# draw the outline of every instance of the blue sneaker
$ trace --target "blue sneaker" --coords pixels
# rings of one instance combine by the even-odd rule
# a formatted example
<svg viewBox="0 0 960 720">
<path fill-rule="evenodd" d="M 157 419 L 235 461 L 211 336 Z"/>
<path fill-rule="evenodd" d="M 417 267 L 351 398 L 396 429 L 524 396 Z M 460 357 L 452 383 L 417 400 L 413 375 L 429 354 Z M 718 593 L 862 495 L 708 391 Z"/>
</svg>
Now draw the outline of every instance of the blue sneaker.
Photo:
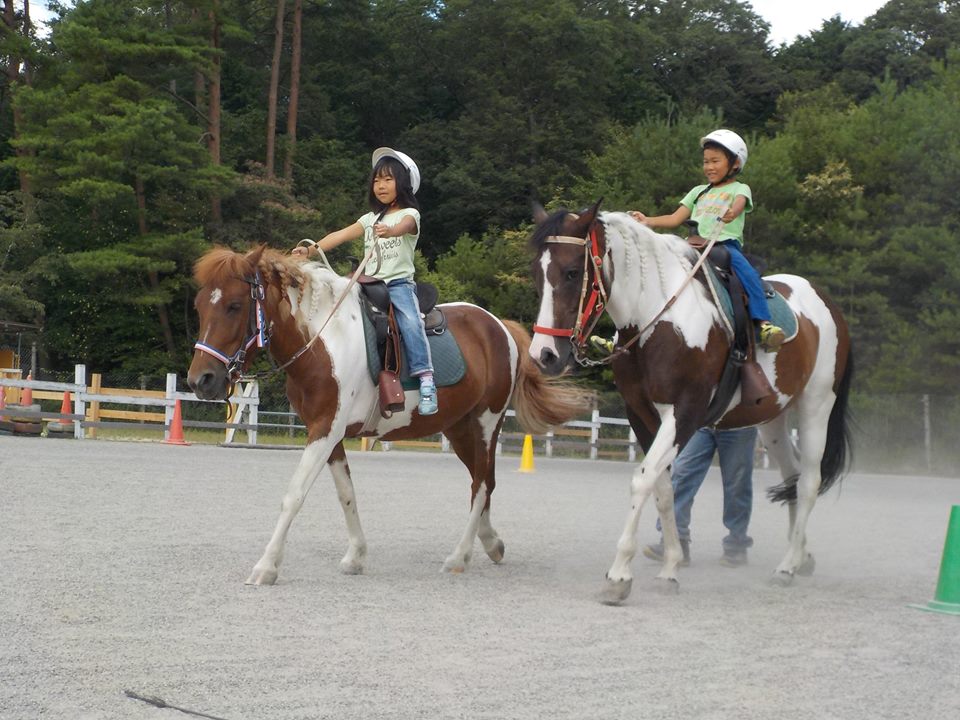
<svg viewBox="0 0 960 720">
<path fill-rule="evenodd" d="M 420 390 L 420 399 L 418 407 L 419 414 L 423 416 L 436 414 L 438 411 L 437 390 L 435 384 L 431 382 L 421 384 Z"/>
</svg>

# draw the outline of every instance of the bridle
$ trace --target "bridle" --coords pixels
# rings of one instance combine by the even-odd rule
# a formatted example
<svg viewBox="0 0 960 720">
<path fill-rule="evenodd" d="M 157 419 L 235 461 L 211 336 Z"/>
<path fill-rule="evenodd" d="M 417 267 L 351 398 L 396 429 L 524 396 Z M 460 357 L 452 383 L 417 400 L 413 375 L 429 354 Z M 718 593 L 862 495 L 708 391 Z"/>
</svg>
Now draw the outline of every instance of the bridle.
<svg viewBox="0 0 960 720">
<path fill-rule="evenodd" d="M 607 304 L 608 294 L 602 270 L 603 262 L 601 243 L 603 236 L 603 225 L 595 219 L 589 227 L 586 238 L 558 235 L 550 236 L 544 241 L 548 244 L 568 244 L 584 247 L 584 261 L 583 278 L 575 325 L 571 328 L 554 328 L 533 324 L 533 332 L 552 336 L 570 338 L 573 347 L 574 357 L 579 364 L 584 365 L 598 364 L 587 358 L 583 351 L 587 340 L 602 315 Z"/>
<path fill-rule="evenodd" d="M 589 226 L 587 238 L 557 235 L 549 236 L 544 242 L 548 244 L 570 244 L 584 247 L 584 272 L 576 323 L 573 328 L 554 328 L 533 324 L 533 332 L 552 336 L 570 338 L 574 360 L 583 367 L 609 364 L 617 357 L 623 354 L 634 344 L 669 310 L 705 262 L 719 235 L 715 232 L 711 234 L 697 261 L 692 267 L 684 281 L 655 316 L 629 340 L 616 348 L 613 353 L 599 360 L 588 357 L 584 349 L 591 332 L 599 320 L 608 302 L 608 292 L 604 282 L 600 244 L 603 226 L 596 217 Z"/>
<path fill-rule="evenodd" d="M 260 273 L 257 269 L 252 277 L 240 278 L 250 285 L 250 294 L 251 300 L 248 318 L 246 335 L 235 353 L 228 355 L 224 352 L 199 340 L 195 344 L 194 348 L 217 359 L 225 365 L 230 383 L 234 384 L 241 378 L 248 351 L 254 346 L 263 348 L 270 344 L 270 329 L 266 321 L 263 304 L 265 293 L 264 284 Z"/>
</svg>

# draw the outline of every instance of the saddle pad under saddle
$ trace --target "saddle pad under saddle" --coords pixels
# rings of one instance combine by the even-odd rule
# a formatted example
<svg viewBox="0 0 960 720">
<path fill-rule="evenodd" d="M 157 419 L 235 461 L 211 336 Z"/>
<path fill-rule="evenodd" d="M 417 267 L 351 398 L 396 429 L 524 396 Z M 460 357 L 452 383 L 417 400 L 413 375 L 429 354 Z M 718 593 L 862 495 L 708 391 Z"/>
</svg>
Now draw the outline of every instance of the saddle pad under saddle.
<svg viewBox="0 0 960 720">
<path fill-rule="evenodd" d="M 794 339 L 798 331 L 798 323 L 797 318 L 785 299 L 780 293 L 775 291 L 772 298 L 769 293 L 766 294 L 768 306 L 771 314 L 771 322 L 783 330 L 785 337 L 785 343 Z M 733 309 L 729 294 L 726 288 L 721 284 L 712 267 L 705 263 L 704 267 L 708 270 L 707 275 L 717 293 L 724 313 L 732 325 L 734 324 Z M 759 329 L 756 329 L 755 340 L 759 346 Z"/>
<path fill-rule="evenodd" d="M 461 350 L 452 333 L 448 330 L 439 335 L 427 334 L 434 370 L 434 382 L 439 387 L 455 385 L 463 379 L 466 371 L 465 361 Z M 373 383 L 377 384 L 382 365 L 377 346 L 376 331 L 366 312 L 360 311 L 363 322 L 368 369 Z M 409 376 L 406 362 L 402 362 L 400 378 L 404 390 L 415 390 L 419 388 L 419 380 Z"/>
</svg>

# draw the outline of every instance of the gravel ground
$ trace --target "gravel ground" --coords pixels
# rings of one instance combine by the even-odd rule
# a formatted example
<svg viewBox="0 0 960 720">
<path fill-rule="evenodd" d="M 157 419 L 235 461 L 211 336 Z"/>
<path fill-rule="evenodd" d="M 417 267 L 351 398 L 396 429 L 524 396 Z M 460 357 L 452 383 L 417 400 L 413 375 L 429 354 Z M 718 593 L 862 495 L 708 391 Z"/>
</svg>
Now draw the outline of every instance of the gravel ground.
<svg viewBox="0 0 960 720">
<path fill-rule="evenodd" d="M 759 496 L 775 474 L 758 470 L 750 565 L 736 569 L 720 567 L 720 484 L 714 468 L 694 507 L 692 565 L 682 570 L 680 595 L 660 595 L 653 579 L 658 566 L 637 555 L 632 597 L 620 608 L 601 606 L 596 599 L 626 514 L 630 466 L 620 463 L 537 459 L 534 474 L 519 474 L 517 457 L 501 458 L 492 519 L 507 548 L 503 564 L 494 566 L 476 545 L 472 567 L 460 577 L 438 572 L 467 522 L 467 473 L 453 456 L 406 452 L 350 454 L 359 507 L 370 548 L 365 576 L 342 576 L 337 564 L 347 545 L 344 524 L 330 476 L 323 474 L 291 531 L 278 585 L 248 588 L 242 584 L 272 532 L 285 484 L 300 456 L 297 452 L 0 437 L 0 718 L 187 718 L 123 696 L 126 689 L 226 720 L 318 718 L 699 718 L 855 719 L 956 718 L 960 707 L 960 618 L 909 609 L 933 597 L 951 504 L 960 503 L 960 480 L 854 474 L 817 504 L 808 529 L 818 571 L 784 590 L 766 582 L 785 549 L 786 511 Z M 641 521 L 640 541 L 654 541 L 652 505 Z"/>
</svg>

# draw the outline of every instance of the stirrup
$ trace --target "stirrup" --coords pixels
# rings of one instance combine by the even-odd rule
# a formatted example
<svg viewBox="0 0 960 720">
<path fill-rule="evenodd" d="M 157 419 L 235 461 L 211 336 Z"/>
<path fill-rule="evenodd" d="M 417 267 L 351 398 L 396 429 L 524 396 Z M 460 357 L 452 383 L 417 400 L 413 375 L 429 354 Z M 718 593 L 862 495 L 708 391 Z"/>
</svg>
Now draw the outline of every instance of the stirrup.
<svg viewBox="0 0 960 720">
<path fill-rule="evenodd" d="M 762 348 L 768 352 L 777 352 L 782 345 L 785 339 L 785 335 L 782 329 L 772 323 L 768 323 L 760 327 L 760 344 Z"/>
</svg>

